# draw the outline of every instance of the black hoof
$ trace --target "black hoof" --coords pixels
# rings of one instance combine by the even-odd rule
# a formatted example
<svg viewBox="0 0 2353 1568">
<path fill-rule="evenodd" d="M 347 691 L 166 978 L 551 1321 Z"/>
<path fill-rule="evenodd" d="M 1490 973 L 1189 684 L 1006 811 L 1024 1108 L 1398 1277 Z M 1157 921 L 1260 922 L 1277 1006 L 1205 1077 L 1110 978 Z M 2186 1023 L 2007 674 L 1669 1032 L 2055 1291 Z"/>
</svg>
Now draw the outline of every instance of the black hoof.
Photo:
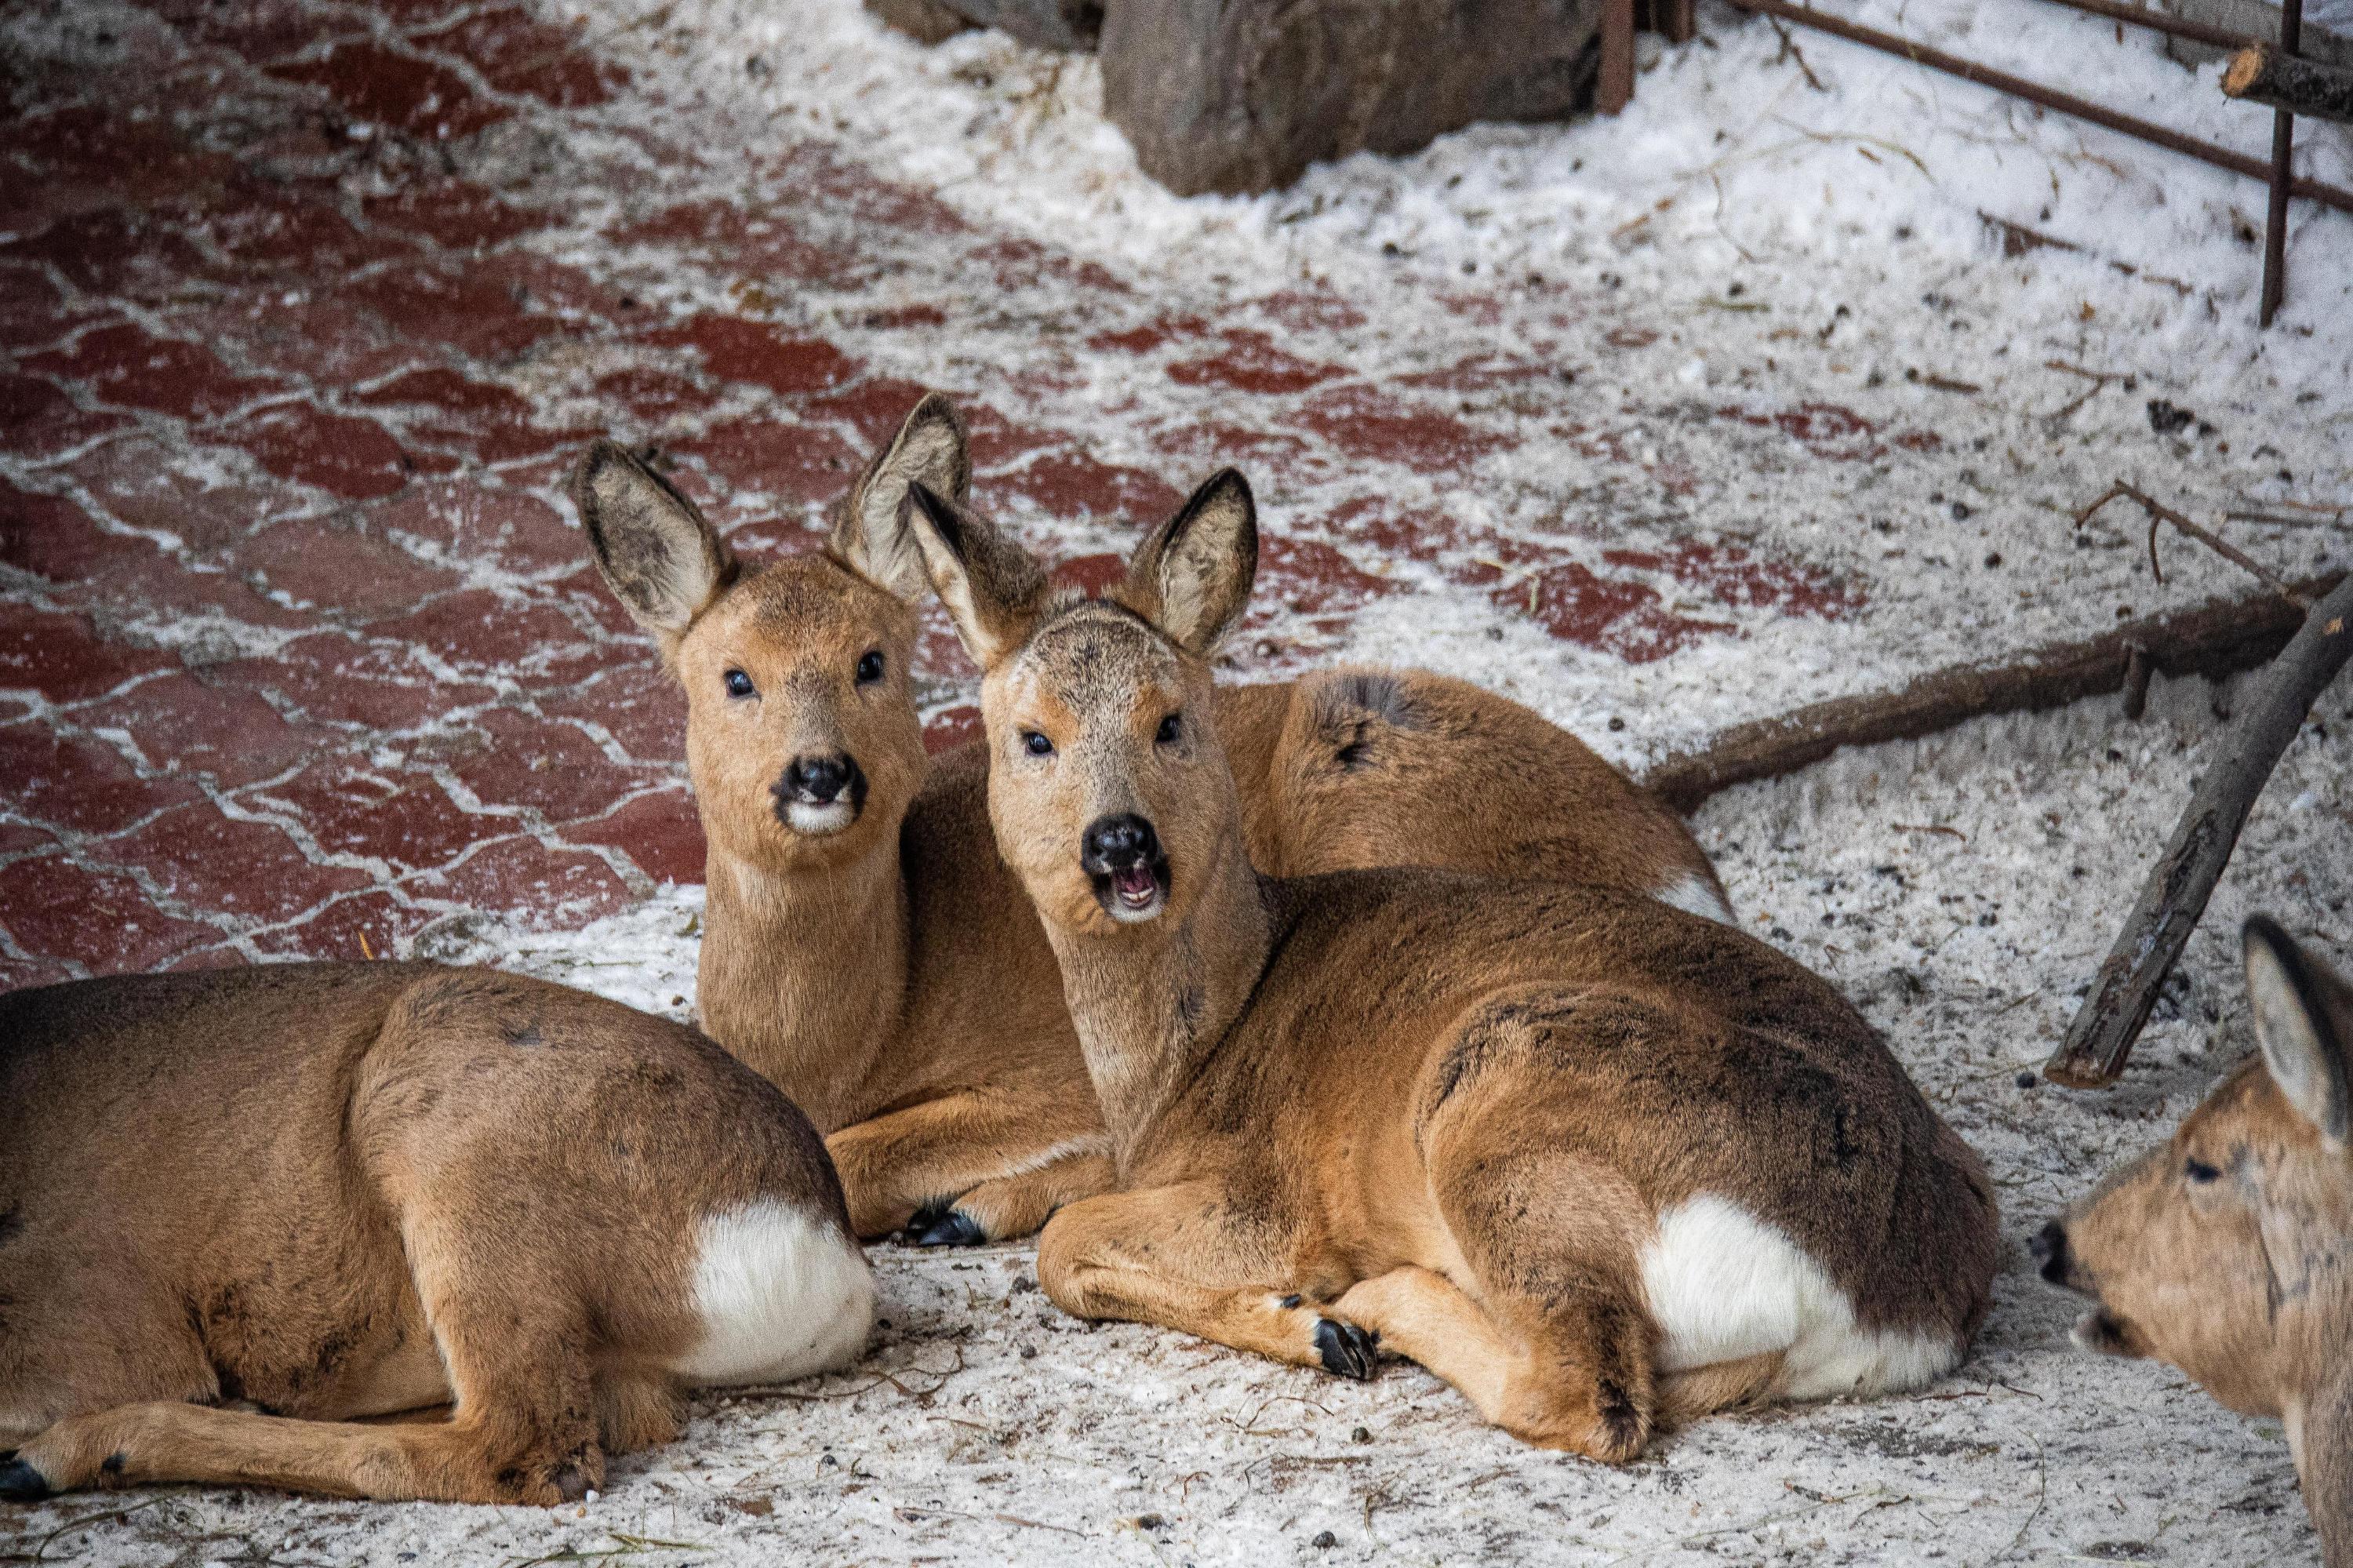
<svg viewBox="0 0 2353 1568">
<path fill-rule="evenodd" d="M 45 1479 L 28 1462 L 11 1457 L 5 1464 L 0 1464 L 0 1500 L 25 1502 L 40 1500 L 51 1495 L 51 1490 Z"/>
<path fill-rule="evenodd" d="M 565 1464 L 557 1467 L 549 1478 L 563 1500 L 568 1502 L 579 1502 L 590 1489 L 586 1474 L 578 1465 Z"/>
<path fill-rule="evenodd" d="M 1335 1374 L 1363 1381 L 1374 1377 L 1378 1355 L 1378 1335 L 1357 1326 L 1328 1319 L 1319 1319 L 1314 1330 L 1314 1342 L 1324 1368 Z"/>
<path fill-rule="evenodd" d="M 915 1241 L 921 1246 L 966 1246 L 983 1245 L 989 1239 L 976 1222 L 960 1210 L 950 1209 L 923 1224 L 923 1216 L 918 1216 Z"/>
</svg>

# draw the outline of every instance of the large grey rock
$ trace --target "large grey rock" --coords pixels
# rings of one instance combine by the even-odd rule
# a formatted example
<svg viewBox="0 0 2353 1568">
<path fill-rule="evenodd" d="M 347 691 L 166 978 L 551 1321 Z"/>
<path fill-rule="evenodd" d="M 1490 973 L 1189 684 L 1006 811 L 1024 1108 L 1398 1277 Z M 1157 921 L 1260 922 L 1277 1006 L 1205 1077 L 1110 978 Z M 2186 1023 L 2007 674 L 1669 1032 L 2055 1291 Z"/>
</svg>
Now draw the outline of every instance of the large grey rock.
<svg viewBox="0 0 2353 1568">
<path fill-rule="evenodd" d="M 1145 171 L 1178 194 L 1260 192 L 1290 183 L 1312 162 L 1367 149 L 1391 154 L 1413 151 L 1438 135 L 1479 120 L 1522 121 L 1559 118 L 1586 102 L 1592 84 L 1601 0 L 1112 0 L 1101 37 L 1106 112 L 1134 143 Z"/>
<path fill-rule="evenodd" d="M 1104 0 L 945 0 L 948 5 L 976 23 L 1002 29 L 1018 42 L 1037 48 L 1085 50 L 1094 48 L 1104 20 Z M 1159 0 L 1140 0 L 1148 8 Z"/>
</svg>

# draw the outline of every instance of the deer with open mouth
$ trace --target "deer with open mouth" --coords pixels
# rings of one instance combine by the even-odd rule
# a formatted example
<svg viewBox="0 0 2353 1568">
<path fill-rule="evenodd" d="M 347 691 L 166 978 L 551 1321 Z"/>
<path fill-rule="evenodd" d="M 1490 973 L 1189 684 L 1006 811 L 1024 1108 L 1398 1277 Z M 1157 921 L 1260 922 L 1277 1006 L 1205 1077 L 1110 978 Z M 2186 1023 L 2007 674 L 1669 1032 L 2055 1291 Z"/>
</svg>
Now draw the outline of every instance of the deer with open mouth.
<svg viewBox="0 0 2353 1568">
<path fill-rule="evenodd" d="M 702 1026 L 794 1098 L 827 1135 L 859 1234 L 960 1245 L 1033 1232 L 1056 1207 L 1111 1183 L 1110 1147 L 1046 936 L 989 836 L 984 752 L 968 743 L 926 761 L 912 676 L 919 606 L 932 591 L 900 505 L 915 482 L 960 499 L 970 482 L 965 430 L 945 398 L 926 397 L 849 490 L 823 549 L 760 565 L 742 562 L 689 500 L 637 454 L 604 441 L 585 454 L 571 486 L 600 570 L 617 597 L 653 636 L 688 702 L 688 763 L 708 844 L 707 902 L 697 990 Z M 1654 896 L 1723 920 L 1730 912 L 1707 859 L 1675 814 L 1539 715 L 1464 683 L 1419 673 L 1340 668 L 1293 682 L 1222 687 L 1209 697 L 1239 779 L 1249 854 L 1265 871 L 1288 875 L 1385 864 L 1440 864 L 1504 873 L 1544 869 Z M 1151 845 L 1104 828 L 1088 870 L 1108 919 L 1153 919 L 1170 892 Z"/>
<path fill-rule="evenodd" d="M 2073 1332 L 2077 1344 L 2098 1354 L 2160 1360 L 2179 1368 L 2231 1410 L 2282 1418 L 2327 1568 L 2353 1568 L 2353 987 L 2270 917 L 2249 919 L 2242 932 L 2244 972 L 2259 1052 L 2224 1076 L 2166 1141 L 2119 1170 L 2037 1234 L 2033 1247 L 2042 1278 L 2093 1300 Z"/>
<path fill-rule="evenodd" d="M 1222 475 L 1143 544 L 1124 582 L 1101 600 L 1051 588 L 1039 566 L 965 507 L 917 486 L 906 510 L 931 577 L 981 667 L 989 814 L 999 850 L 1041 917 L 1104 1118 L 1120 1189 L 1065 1206 L 1043 1228 L 1037 1267 L 1044 1291 L 1074 1315 L 1155 1322 L 1297 1364 L 1366 1378 L 1385 1351 L 1424 1364 L 1522 1440 L 1613 1462 L 1633 1458 L 1661 1426 L 1733 1404 L 1911 1390 L 1956 1365 L 1986 1311 L 1997 1250 L 1995 1196 L 1978 1159 L 1936 1117 L 1879 1037 L 1828 983 L 1738 930 L 1627 889 L 1397 868 L 1272 879 L 1253 866 L 1208 660 L 1246 603 L 1257 549 L 1254 507 L 1239 476 Z"/>
</svg>

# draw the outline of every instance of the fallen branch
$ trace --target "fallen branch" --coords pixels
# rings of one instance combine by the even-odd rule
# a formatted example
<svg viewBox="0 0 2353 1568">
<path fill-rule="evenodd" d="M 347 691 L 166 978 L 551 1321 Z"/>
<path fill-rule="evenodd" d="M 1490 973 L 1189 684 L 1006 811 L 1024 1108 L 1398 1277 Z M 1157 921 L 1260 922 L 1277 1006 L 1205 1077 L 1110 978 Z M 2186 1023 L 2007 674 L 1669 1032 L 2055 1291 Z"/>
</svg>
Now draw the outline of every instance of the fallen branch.
<svg viewBox="0 0 2353 1568">
<path fill-rule="evenodd" d="M 2161 585 L 2164 581 L 2156 546 L 2158 522 L 2163 521 L 2207 546 L 2264 583 L 2300 609 L 2309 608 L 2310 601 L 2267 567 L 2179 512 L 2166 506 L 2127 482 L 2118 480 L 2103 494 L 2075 514 L 2074 524 L 2080 529 L 2091 516 L 2114 499 L 2129 498 L 2142 506 L 2150 517 L 2148 552 L 2153 577 Z"/>
<path fill-rule="evenodd" d="M 2225 511 L 2225 520 L 2253 522 L 2269 525 L 2305 529 L 2332 528 L 2343 524 L 2353 508 L 2343 508 L 2312 516 L 2294 515 L 2272 511 L 2248 510 Z"/>
<path fill-rule="evenodd" d="M 1983 390 L 1978 384 L 1960 380 L 1913 367 L 1906 370 L 1906 380 L 1939 390 L 1974 395 Z"/>
<path fill-rule="evenodd" d="M 2041 249 L 2052 249 L 2067 252 L 2080 252 L 2081 246 L 1979 209 L 1977 216 L 2000 240 L 2004 258 L 2017 258 Z"/>
<path fill-rule="evenodd" d="M 2168 614 L 2135 620 L 2083 641 L 2045 645 L 2009 660 L 1969 663 L 1922 675 L 1898 691 L 1839 698 L 1723 731 L 1700 749 L 1666 758 L 1648 773 L 1644 783 L 1677 809 L 1688 813 L 1714 794 L 1739 783 L 1784 776 L 1825 758 L 1842 747 L 1917 738 L 1986 715 L 2048 709 L 2124 688 L 2135 646 L 2158 673 L 2214 677 L 2252 668 L 2272 658 L 2295 631 L 2303 618 L 2274 591 L 2209 600 Z M 2305 596 L 2316 597 L 2338 586 L 2342 574 L 2330 574 L 2290 585 Z"/>
<path fill-rule="evenodd" d="M 2272 46 L 2257 43 L 2242 49 L 2232 60 L 2221 79 L 2221 90 L 2230 98 L 2353 125 L 2353 70 L 2318 60 L 2283 54 Z"/>
<path fill-rule="evenodd" d="M 2117 1078 L 2167 977 L 2201 915 L 2248 816 L 2284 749 L 2299 732 L 2313 704 L 2353 654 L 2353 579 L 2348 577 L 2318 603 L 2238 711 L 2217 761 L 2202 779 L 2060 1047 L 2042 1070 L 2047 1079 L 2073 1087 L 2105 1086 Z"/>
<path fill-rule="evenodd" d="M 1827 89 L 1813 71 L 1786 25 L 1777 18 L 1768 18 L 1778 37 L 1780 48 L 1769 65 L 1778 66 L 1787 60 L 1794 60 L 1810 88 L 1818 92 L 1828 92 Z"/>
<path fill-rule="evenodd" d="M 2120 382 L 2127 391 L 2135 389 L 2137 377 L 2130 373 L 2097 372 L 2054 358 L 2044 361 L 2045 367 L 2088 379 L 2094 384 L 2082 394 L 2045 418 L 2052 424 L 2063 423 L 2109 384 Z"/>
</svg>

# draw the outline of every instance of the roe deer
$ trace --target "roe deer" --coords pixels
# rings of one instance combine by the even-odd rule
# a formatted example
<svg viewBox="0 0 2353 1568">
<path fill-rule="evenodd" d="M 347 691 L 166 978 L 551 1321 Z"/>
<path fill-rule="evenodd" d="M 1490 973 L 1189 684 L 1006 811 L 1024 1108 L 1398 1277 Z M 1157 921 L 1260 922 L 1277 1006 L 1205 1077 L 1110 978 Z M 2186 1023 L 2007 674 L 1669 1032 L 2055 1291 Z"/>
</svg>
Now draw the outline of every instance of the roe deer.
<svg viewBox="0 0 2353 1568">
<path fill-rule="evenodd" d="M 263 1485 L 353 1497 L 552 1504 L 603 1484 L 606 1457 L 677 1436 L 682 1386 L 779 1381 L 846 1364 L 867 1340 L 874 1289 L 819 1140 L 784 1096 L 693 1031 L 564 987 L 491 971 L 381 963 L 292 965 L 77 981 L 0 996 L 0 1499 L 85 1488 L 176 1481 Z M 447 1404 L 448 1420 L 379 1424 L 363 1418 Z"/>
<path fill-rule="evenodd" d="M 883 1235 L 919 1217 L 920 1240 L 958 1243 L 1027 1234 L 1060 1203 L 1103 1189 L 1112 1178 L 1100 1112 L 1069 1020 L 1051 949 L 988 835 L 983 752 L 967 744 L 926 763 L 908 676 L 926 579 L 898 509 L 912 482 L 959 498 L 968 484 L 965 431 L 944 398 L 924 398 L 849 493 L 824 551 L 746 568 L 686 498 L 620 446 L 599 442 L 583 459 L 571 488 L 604 577 L 659 647 L 687 694 L 689 768 L 707 839 L 707 904 L 698 982 L 700 1022 L 713 1037 L 786 1091 L 827 1134 L 860 1235 Z M 1343 670 L 1292 683 L 1231 687 L 1214 698 L 1243 787 L 1250 850 L 1266 869 L 1291 874 L 1394 863 L 1562 873 L 1730 918 L 1719 882 L 1681 821 L 1566 733 L 1519 705 L 1437 675 Z"/>
<path fill-rule="evenodd" d="M 2088 1351 L 2171 1362 L 2227 1406 L 2244 1414 L 2281 1416 L 2327 1568 L 2353 1568 L 2353 990 L 2269 919 L 2258 916 L 2243 927 L 2244 970 L 2260 1053 L 2225 1075 L 2166 1142 L 2116 1172 L 2039 1234 L 2034 1247 L 2043 1278 L 2094 1299 L 2073 1336 Z"/>
<path fill-rule="evenodd" d="M 1660 1425 L 1740 1403 L 1910 1389 L 1954 1366 L 1984 1313 L 1996 1257 L 1995 1199 L 1978 1160 L 1936 1117 L 1875 1033 L 1826 982 L 1738 930 L 1625 891 L 1414 869 L 1266 879 L 1250 863 L 1206 660 L 1247 599 L 1253 524 L 1246 487 L 1229 480 L 1208 485 L 1103 601 L 1058 592 L 986 523 L 919 487 L 909 512 L 934 581 L 980 664 L 990 814 L 1000 849 L 1044 918 L 1124 1189 L 1065 1206 L 1043 1228 L 1037 1266 L 1045 1292 L 1075 1315 L 1153 1321 L 1299 1364 L 1368 1377 L 1382 1348 L 1420 1361 L 1521 1439 L 1615 1462 L 1632 1458 Z"/>
</svg>

